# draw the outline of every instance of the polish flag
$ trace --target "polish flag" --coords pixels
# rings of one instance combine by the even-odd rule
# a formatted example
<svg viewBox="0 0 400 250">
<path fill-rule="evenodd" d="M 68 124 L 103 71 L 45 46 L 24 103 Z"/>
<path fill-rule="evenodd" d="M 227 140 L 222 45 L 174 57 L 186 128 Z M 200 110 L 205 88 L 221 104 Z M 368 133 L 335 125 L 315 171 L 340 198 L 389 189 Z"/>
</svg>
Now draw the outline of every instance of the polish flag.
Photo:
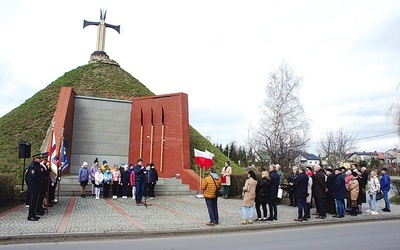
<svg viewBox="0 0 400 250">
<path fill-rule="evenodd" d="M 201 167 L 201 168 L 206 169 L 211 168 L 213 165 L 213 160 L 214 154 L 206 150 L 205 151 L 205 152 L 195 149 L 194 148 L 195 158 L 195 163 Z"/>
<path fill-rule="evenodd" d="M 212 167 L 214 165 L 213 161 L 213 157 L 215 156 L 214 154 L 206 150 L 205 151 L 205 158 L 204 165 L 206 169 L 207 167 L 207 169 Z"/>
<path fill-rule="evenodd" d="M 58 176 L 58 156 L 57 152 L 56 143 L 55 134 L 53 130 L 52 139 L 51 156 L 50 161 L 50 165 L 51 169 L 56 176 Z"/>
<path fill-rule="evenodd" d="M 195 163 L 201 167 L 205 166 L 204 165 L 205 159 L 205 152 L 195 149 L 194 148 L 195 159 Z"/>
</svg>

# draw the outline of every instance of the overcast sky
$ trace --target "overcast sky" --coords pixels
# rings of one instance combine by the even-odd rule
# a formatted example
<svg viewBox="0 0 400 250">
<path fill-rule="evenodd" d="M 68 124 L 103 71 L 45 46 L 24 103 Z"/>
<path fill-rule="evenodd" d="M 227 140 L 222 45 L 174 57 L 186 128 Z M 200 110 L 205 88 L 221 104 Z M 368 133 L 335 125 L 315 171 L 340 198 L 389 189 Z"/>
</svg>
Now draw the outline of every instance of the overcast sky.
<svg viewBox="0 0 400 250">
<path fill-rule="evenodd" d="M 156 94 L 183 92 L 189 95 L 190 124 L 213 142 L 225 145 L 234 141 L 243 145 L 250 124 L 257 125 L 265 92 L 268 74 L 284 61 L 292 67 L 296 75 L 303 79 L 300 98 L 306 113 L 312 119 L 310 153 L 317 153 L 315 148 L 322 135 L 331 130 L 335 131 L 341 128 L 359 139 L 359 151 L 384 151 L 399 146 L 399 139 L 395 132 L 394 122 L 387 114 L 388 109 L 399 97 L 400 67 L 400 1 L 295 1 L 209 0 L 113 1 L 90 0 L 80 1 L 12 1 L 0 0 L 0 118 L 65 73 L 88 62 L 91 54 L 96 48 L 97 26 L 82 28 L 83 20 L 99 21 L 99 9 L 107 9 L 106 23 L 121 26 L 121 34 L 107 28 L 105 51 L 114 60 Z"/>
</svg>

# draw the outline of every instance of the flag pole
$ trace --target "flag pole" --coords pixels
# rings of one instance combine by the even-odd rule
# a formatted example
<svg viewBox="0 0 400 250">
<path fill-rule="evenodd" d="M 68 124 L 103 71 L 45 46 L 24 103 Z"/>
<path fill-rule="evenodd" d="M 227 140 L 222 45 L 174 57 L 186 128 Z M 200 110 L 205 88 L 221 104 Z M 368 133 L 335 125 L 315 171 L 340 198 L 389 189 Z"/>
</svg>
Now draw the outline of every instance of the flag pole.
<svg viewBox="0 0 400 250">
<path fill-rule="evenodd" d="M 161 136 L 161 149 L 160 156 L 161 154 L 160 159 L 160 172 L 164 171 L 163 170 L 163 159 L 164 143 L 164 135 L 165 131 L 164 116 L 164 110 L 162 107 L 162 116 L 161 123 L 162 121 Z"/>
<path fill-rule="evenodd" d="M 201 169 L 202 171 L 202 169 L 200 165 L 199 180 L 199 189 L 198 194 L 194 197 L 199 198 L 204 198 L 204 194 L 201 192 L 202 178 L 201 171 L 202 173 Z M 204 174 L 204 170 L 203 170 L 203 174 Z"/>
<path fill-rule="evenodd" d="M 57 168 L 58 170 L 57 169 L 58 174 L 57 172 L 58 177 L 57 179 L 59 182 L 57 193 L 57 200 L 59 201 L 60 192 L 61 184 L 61 176 L 62 170 L 61 172 L 60 167 L 59 165 L 61 164 L 58 164 Z M 61 135 L 61 144 L 60 149 L 62 152 L 64 145 L 63 146 L 64 137 L 64 128 L 62 128 Z M 63 160 L 60 158 L 62 157 L 63 153 L 61 153 L 61 157 L 59 157 L 59 159 Z M 57 162 L 59 163 L 62 161 Z"/>
<path fill-rule="evenodd" d="M 140 138 L 139 153 L 139 158 L 142 158 L 143 144 L 143 128 L 144 130 L 143 123 L 143 111 L 141 108 L 141 117 L 140 121 L 141 123 Z"/>
<path fill-rule="evenodd" d="M 153 145 L 154 137 L 153 139 L 154 135 L 154 123 L 153 110 L 151 107 L 151 126 L 150 143 L 150 161 L 149 161 L 150 163 L 153 162 Z"/>
</svg>

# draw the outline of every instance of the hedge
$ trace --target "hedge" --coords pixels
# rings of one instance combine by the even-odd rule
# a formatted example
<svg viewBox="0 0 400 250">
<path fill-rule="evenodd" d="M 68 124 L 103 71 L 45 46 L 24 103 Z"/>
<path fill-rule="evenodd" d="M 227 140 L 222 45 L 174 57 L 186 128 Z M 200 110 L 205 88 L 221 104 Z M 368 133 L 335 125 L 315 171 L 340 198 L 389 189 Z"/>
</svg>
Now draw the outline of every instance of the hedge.
<svg viewBox="0 0 400 250">
<path fill-rule="evenodd" d="M 16 179 L 14 175 L 7 173 L 0 173 L 0 201 L 5 201 L 13 199 L 15 195 Z"/>
</svg>

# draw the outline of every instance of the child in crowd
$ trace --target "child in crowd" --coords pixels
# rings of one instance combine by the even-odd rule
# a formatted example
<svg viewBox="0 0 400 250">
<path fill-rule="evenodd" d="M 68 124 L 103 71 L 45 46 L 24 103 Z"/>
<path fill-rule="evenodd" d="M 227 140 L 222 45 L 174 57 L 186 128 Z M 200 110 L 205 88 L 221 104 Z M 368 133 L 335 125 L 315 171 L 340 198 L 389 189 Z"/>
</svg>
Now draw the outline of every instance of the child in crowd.
<svg viewBox="0 0 400 250">
<path fill-rule="evenodd" d="M 98 168 L 96 173 L 95 174 L 95 193 L 96 199 L 100 199 L 100 192 L 101 190 L 104 177 L 103 174 L 101 170 L 101 168 Z"/>
<path fill-rule="evenodd" d="M 135 171 L 131 171 L 130 174 L 130 184 L 132 187 L 132 199 L 136 200 L 135 199 L 136 186 L 135 179 Z M 133 164 L 130 165 L 133 166 Z"/>
<path fill-rule="evenodd" d="M 109 168 L 107 169 L 106 169 L 103 175 L 103 196 L 105 199 L 109 198 L 110 187 L 112 180 L 112 173 L 111 173 Z"/>
<path fill-rule="evenodd" d="M 127 198 L 128 193 L 128 189 L 130 178 L 128 170 L 128 166 L 126 165 L 124 165 L 124 169 L 122 173 L 121 174 L 122 195 L 122 198 L 125 199 Z"/>
<path fill-rule="evenodd" d="M 79 171 L 78 178 L 79 183 L 80 181 L 81 191 L 81 197 L 84 198 L 85 198 L 85 188 L 88 183 L 89 179 L 89 170 L 87 169 L 88 163 L 84 161 Z"/>
<path fill-rule="evenodd" d="M 121 173 L 117 164 L 114 164 L 113 168 L 112 169 L 112 191 L 113 199 L 117 199 L 118 192 L 118 188 L 121 183 Z"/>
</svg>

